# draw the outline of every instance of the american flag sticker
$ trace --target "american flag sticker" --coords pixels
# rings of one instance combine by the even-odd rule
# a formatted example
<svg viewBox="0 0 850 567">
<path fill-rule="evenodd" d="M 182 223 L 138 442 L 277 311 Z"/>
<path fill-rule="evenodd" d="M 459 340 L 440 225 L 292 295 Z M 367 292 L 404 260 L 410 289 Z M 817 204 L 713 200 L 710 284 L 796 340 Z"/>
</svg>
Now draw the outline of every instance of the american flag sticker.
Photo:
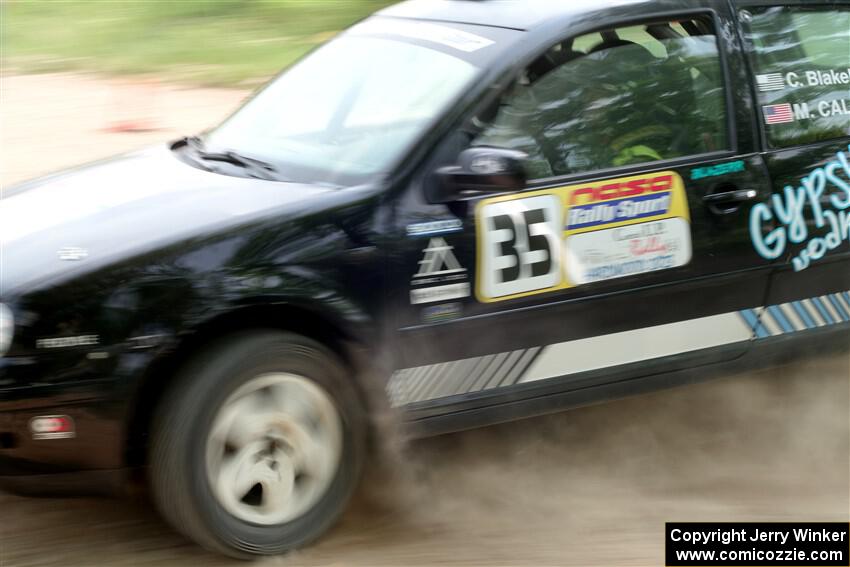
<svg viewBox="0 0 850 567">
<path fill-rule="evenodd" d="M 756 78 L 759 91 L 763 92 L 781 90 L 784 88 L 784 80 L 781 73 L 772 73 L 768 74 L 762 74 L 756 75 Z"/>
<path fill-rule="evenodd" d="M 781 103 L 783 104 L 767 105 L 762 107 L 764 118 L 766 124 L 777 124 L 794 122 L 794 119 L 791 104 L 787 103 Z"/>
</svg>

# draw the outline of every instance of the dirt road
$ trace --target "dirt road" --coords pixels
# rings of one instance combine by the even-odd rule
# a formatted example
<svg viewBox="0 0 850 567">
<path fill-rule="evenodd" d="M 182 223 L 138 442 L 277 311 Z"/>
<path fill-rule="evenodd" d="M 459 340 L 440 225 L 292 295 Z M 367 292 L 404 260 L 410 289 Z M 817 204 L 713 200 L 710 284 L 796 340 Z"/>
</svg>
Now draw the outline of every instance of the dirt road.
<svg viewBox="0 0 850 567">
<path fill-rule="evenodd" d="M 49 75 L 0 76 L 0 183 L 4 186 L 42 174 L 200 131 L 218 123 L 233 111 L 249 93 L 239 90 L 217 89 L 190 89 L 159 83 L 150 79 L 130 79 L 122 78 L 106 80 L 74 75 Z M 135 128 L 143 131 L 121 131 Z"/>
<path fill-rule="evenodd" d="M 663 565 L 663 522 L 679 520 L 808 520 L 847 521 L 850 514 L 850 355 L 819 356 L 796 364 L 535 419 L 415 442 L 399 453 L 395 466 L 370 469 L 364 490 L 338 527 L 317 545 L 287 557 L 261 561 L 261 565 L 328 565 L 347 566 L 463 564 L 484 565 Z M 3 78 L 0 93 L 0 183 L 23 179 L 38 173 L 196 131 L 216 122 L 244 96 L 242 92 L 122 85 L 89 78 L 55 75 Z M 229 565 L 234 563 L 206 553 L 172 533 L 143 503 L 76 499 L 30 500 L 0 494 L 0 566 L 177 565 Z M 111 133 L 101 130 L 118 121 L 143 118 L 162 129 L 141 134 Z M 128 108 L 141 91 L 156 98 L 148 110 Z"/>
</svg>

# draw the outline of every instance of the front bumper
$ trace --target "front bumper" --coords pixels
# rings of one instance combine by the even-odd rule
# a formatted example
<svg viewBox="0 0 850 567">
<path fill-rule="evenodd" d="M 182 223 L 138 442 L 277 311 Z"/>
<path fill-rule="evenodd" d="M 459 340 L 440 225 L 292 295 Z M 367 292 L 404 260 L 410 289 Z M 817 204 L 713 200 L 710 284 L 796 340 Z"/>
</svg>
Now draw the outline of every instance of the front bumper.
<svg viewBox="0 0 850 567">
<path fill-rule="evenodd" d="M 120 381 L 93 376 L 77 376 L 74 380 L 0 388 L 0 489 L 18 493 L 37 494 L 60 493 L 113 493 L 125 476 L 126 403 L 119 387 Z M 63 435 L 46 435 L 32 424 L 45 416 L 64 416 L 72 426 L 72 431 Z"/>
</svg>

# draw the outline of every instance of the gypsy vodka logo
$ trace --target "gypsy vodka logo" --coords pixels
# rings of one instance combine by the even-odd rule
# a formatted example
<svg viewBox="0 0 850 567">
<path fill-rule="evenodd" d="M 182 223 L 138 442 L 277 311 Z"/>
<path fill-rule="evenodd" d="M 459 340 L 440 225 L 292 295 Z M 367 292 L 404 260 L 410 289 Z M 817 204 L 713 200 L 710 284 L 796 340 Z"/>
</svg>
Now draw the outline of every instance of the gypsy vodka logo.
<svg viewBox="0 0 850 567">
<path fill-rule="evenodd" d="M 756 204 L 750 212 L 749 226 L 752 243 L 759 255 L 769 260 L 780 257 L 789 245 L 800 244 L 805 245 L 792 260 L 794 270 L 799 271 L 808 267 L 811 261 L 819 260 L 829 251 L 835 249 L 850 238 L 850 165 L 846 151 L 838 151 L 835 160 L 813 171 L 803 179 L 798 187 L 785 186 L 782 193 L 773 194 L 769 202 Z M 826 195 L 828 185 L 839 190 Z M 819 229 L 817 235 L 810 234 L 811 225 Z M 767 232 L 763 229 L 764 225 L 776 227 Z M 846 179 L 839 176 L 838 171 L 843 169 Z"/>
</svg>

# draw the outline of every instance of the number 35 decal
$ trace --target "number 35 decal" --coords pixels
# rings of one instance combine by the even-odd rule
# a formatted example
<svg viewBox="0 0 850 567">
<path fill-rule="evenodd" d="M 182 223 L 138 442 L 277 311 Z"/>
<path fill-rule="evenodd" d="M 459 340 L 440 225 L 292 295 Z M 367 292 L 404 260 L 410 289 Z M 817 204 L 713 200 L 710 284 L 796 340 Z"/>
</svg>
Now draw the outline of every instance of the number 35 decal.
<svg viewBox="0 0 850 567">
<path fill-rule="evenodd" d="M 663 171 L 542 190 L 518 196 L 495 197 L 481 201 L 476 208 L 477 240 L 478 244 L 477 297 L 482 302 L 497 301 L 600 281 L 683 266 L 689 263 L 691 256 L 689 212 L 683 181 L 675 171 Z"/>
<path fill-rule="evenodd" d="M 561 252 L 560 235 L 562 231 L 562 208 L 558 196 L 550 194 L 527 198 L 485 204 L 479 211 L 478 221 L 479 262 L 479 299 L 495 298 L 542 291 L 557 287 L 561 282 Z"/>
</svg>

